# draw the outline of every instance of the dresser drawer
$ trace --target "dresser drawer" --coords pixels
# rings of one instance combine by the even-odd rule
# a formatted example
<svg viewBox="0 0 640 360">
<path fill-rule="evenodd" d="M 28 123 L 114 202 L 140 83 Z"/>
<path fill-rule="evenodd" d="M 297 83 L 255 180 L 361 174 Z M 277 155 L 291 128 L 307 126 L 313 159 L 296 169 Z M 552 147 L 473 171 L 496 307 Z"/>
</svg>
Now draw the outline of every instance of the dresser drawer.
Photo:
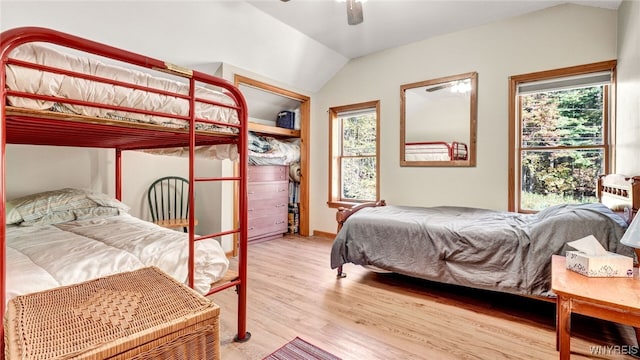
<svg viewBox="0 0 640 360">
<path fill-rule="evenodd" d="M 247 188 L 248 194 L 248 198 L 250 205 L 253 201 L 269 199 L 283 199 L 286 203 L 288 200 L 288 182 L 270 182 L 268 183 L 264 183 L 248 184 Z"/>
<path fill-rule="evenodd" d="M 276 213 L 272 212 L 265 216 L 255 217 L 248 219 L 248 237 L 250 238 L 273 234 L 285 233 L 288 229 L 287 208 L 284 208 L 283 210 Z"/>
<path fill-rule="evenodd" d="M 248 236 L 251 241 L 267 240 L 287 232 L 288 228 L 289 173 L 289 166 L 248 166 L 248 182 L 247 186 L 248 198 L 248 205 L 247 209 L 248 221 Z"/>
<path fill-rule="evenodd" d="M 248 166 L 247 180 L 249 183 L 253 182 L 276 181 L 288 181 L 289 177 L 289 166 L 271 165 L 268 166 Z"/>
<path fill-rule="evenodd" d="M 250 201 L 248 207 L 247 211 L 249 218 L 259 216 L 265 212 L 277 212 L 283 209 L 288 209 L 287 197 L 274 197 L 274 198 L 255 200 Z"/>
</svg>

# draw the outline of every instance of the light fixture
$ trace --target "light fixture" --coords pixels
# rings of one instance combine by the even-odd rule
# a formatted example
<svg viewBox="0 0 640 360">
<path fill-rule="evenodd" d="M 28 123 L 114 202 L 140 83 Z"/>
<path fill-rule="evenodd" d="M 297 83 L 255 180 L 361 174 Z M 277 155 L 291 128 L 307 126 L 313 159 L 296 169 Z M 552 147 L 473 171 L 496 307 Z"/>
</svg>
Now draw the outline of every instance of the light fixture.
<svg viewBox="0 0 640 360">
<path fill-rule="evenodd" d="M 640 262 L 640 216 L 636 214 L 633 218 L 632 222 L 628 227 L 620 241 L 624 245 L 634 248 L 636 255 Z"/>
<path fill-rule="evenodd" d="M 462 94 L 467 93 L 471 91 L 471 84 L 470 79 L 464 79 L 466 80 L 457 81 L 451 88 L 451 92 L 455 93 L 459 93 Z"/>
<path fill-rule="evenodd" d="M 350 25 L 355 25 L 359 24 L 363 22 L 363 15 L 362 4 L 367 0 L 335 0 L 341 2 L 346 2 L 348 23 Z"/>
</svg>

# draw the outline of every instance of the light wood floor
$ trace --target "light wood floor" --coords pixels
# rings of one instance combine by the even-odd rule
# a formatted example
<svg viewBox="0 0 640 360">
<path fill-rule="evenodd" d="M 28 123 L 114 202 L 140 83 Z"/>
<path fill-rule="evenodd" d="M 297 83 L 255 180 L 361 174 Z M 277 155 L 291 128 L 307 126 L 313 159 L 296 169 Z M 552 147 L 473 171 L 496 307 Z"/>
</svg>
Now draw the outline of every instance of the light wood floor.
<svg viewBox="0 0 640 360">
<path fill-rule="evenodd" d="M 221 308 L 221 353 L 223 359 L 261 359 L 287 342 L 298 336 L 346 360 L 351 359 L 555 359 L 559 356 L 555 349 L 555 304 L 522 297 L 450 286 L 393 275 L 375 274 L 355 265 L 346 265 L 347 278 L 337 280 L 329 265 L 331 241 L 326 238 L 285 236 L 285 238 L 249 245 L 248 315 L 247 330 L 253 335 L 245 344 L 232 341 L 236 333 L 236 292 L 231 288 L 211 297 Z M 609 346 L 636 345 L 632 328 L 580 316 L 574 315 L 572 325 L 572 359 L 634 359 L 630 356 L 614 355 L 593 355 L 589 346 Z"/>
</svg>

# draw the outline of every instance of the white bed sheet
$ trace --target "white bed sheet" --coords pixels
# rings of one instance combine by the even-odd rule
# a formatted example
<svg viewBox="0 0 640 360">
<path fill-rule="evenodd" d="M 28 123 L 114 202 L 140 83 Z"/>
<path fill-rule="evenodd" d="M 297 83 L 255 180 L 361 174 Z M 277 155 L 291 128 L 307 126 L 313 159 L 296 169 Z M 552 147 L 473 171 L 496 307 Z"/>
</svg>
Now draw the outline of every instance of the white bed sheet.
<svg viewBox="0 0 640 360">
<path fill-rule="evenodd" d="M 432 144 L 405 144 L 405 161 L 447 161 L 451 160 L 449 154 L 449 149 L 446 144 L 442 143 L 436 143 Z"/>
<path fill-rule="evenodd" d="M 64 99 L 72 99 L 183 116 L 189 116 L 189 102 L 185 99 L 119 86 L 13 65 L 7 65 L 6 84 L 9 89 L 18 91 Z M 96 59 L 62 53 L 56 49 L 36 43 L 30 43 L 19 46 L 10 53 L 10 58 L 86 74 L 186 95 L 190 94 L 188 84 L 165 78 L 157 77 L 140 71 L 104 63 Z M 37 110 L 52 110 L 75 114 L 159 125 L 172 128 L 189 128 L 186 120 L 92 107 L 46 101 L 14 96 L 7 96 L 8 103 L 12 106 Z M 240 121 L 236 109 L 196 102 L 195 113 L 197 118 L 217 121 L 238 125 Z M 236 160 L 238 157 L 237 144 L 221 144 L 204 147 L 203 153 L 214 158 Z M 195 90 L 195 97 L 233 106 L 235 102 L 228 96 L 216 90 L 199 86 Z M 196 129 L 206 131 L 238 132 L 238 128 L 229 128 L 203 123 L 196 123 Z M 148 150 L 152 153 L 162 154 L 164 150 L 174 155 L 182 149 Z"/>
<path fill-rule="evenodd" d="M 125 271 L 130 271 L 149 266 L 155 266 L 180 281 L 186 282 L 188 271 L 188 237 L 185 233 L 163 228 L 152 223 L 138 219 L 128 214 L 116 216 L 74 221 L 54 225 L 36 226 L 7 226 L 7 266 L 7 280 L 6 302 L 16 296 L 80 282 Z M 222 278 L 228 269 L 229 263 L 223 249 L 214 238 L 196 242 L 195 277 L 195 290 L 203 294 L 210 290 L 210 284 Z"/>
<path fill-rule="evenodd" d="M 449 156 L 445 154 L 441 154 L 435 153 L 437 154 L 429 153 L 420 154 L 418 153 L 405 153 L 405 161 L 447 161 L 451 160 Z"/>
<path fill-rule="evenodd" d="M 177 98 L 170 96 L 63 75 L 12 65 L 7 68 L 7 86 L 11 89 L 36 94 L 108 104 L 167 113 L 177 115 L 188 116 L 189 104 L 188 100 Z M 18 46 L 9 56 L 16 59 L 110 79 L 186 95 L 189 95 L 189 84 L 159 77 L 140 71 L 104 63 L 96 59 L 61 53 L 55 49 L 35 43 Z M 154 116 L 131 113 L 119 113 L 112 110 L 70 104 L 66 106 L 71 112 L 91 116 L 110 118 L 124 117 L 171 127 L 183 127 L 188 125 L 185 120 L 158 118 Z M 196 102 L 196 117 L 239 125 L 237 110 Z M 8 100 L 12 106 L 43 110 L 51 108 L 55 102 L 15 97 L 9 96 Z M 233 100 L 219 91 L 203 87 L 196 87 L 196 97 L 234 106 Z"/>
</svg>

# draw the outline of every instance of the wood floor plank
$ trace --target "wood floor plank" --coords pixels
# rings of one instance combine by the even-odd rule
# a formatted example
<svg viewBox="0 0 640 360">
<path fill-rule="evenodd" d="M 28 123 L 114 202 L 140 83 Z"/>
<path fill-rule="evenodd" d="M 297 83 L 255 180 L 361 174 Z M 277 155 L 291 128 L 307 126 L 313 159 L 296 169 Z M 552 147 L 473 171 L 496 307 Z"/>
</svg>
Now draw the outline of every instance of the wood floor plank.
<svg viewBox="0 0 640 360">
<path fill-rule="evenodd" d="M 231 288 L 211 297 L 221 308 L 221 353 L 224 360 L 261 359 L 297 336 L 346 360 L 377 359 L 500 359 L 545 360 L 559 357 L 555 349 L 555 303 L 528 298 L 441 284 L 390 274 L 377 274 L 355 265 L 346 265 L 347 278 L 337 280 L 329 265 L 331 241 L 321 237 L 287 236 L 283 238 L 249 245 L 247 330 L 253 335 L 246 343 L 235 343 L 237 297 Z M 634 359 L 630 356 L 618 354 L 608 355 L 593 355 L 591 346 L 604 350 L 617 346 L 636 345 L 632 328 L 585 317 L 574 315 L 572 326 L 572 359 Z"/>
</svg>

